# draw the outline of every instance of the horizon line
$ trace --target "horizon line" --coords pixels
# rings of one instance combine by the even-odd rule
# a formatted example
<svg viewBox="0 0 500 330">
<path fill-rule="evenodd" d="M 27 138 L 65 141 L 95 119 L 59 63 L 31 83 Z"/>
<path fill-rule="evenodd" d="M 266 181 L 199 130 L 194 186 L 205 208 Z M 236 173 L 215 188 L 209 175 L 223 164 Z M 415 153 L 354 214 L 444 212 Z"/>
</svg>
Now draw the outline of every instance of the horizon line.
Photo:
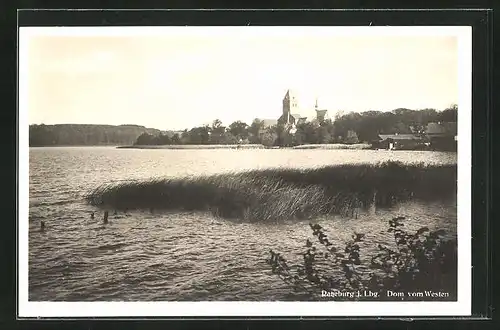
<svg viewBox="0 0 500 330">
<path fill-rule="evenodd" d="M 344 112 L 342 116 L 347 115 L 352 113 L 356 113 L 360 114 L 366 112 L 380 112 L 382 113 L 391 112 L 402 109 L 406 110 L 415 111 L 434 110 L 438 112 L 442 112 L 449 109 L 454 105 L 458 107 L 458 104 L 452 102 L 448 107 L 443 109 L 431 108 L 413 109 L 402 107 L 397 108 L 390 110 L 374 110 L 354 111 L 350 111 L 338 110 L 333 112 L 335 113 Z M 73 123 L 69 122 L 61 123 L 53 123 L 49 124 L 42 122 L 36 123 L 29 123 L 29 126 L 36 125 L 44 125 L 48 126 L 63 125 L 90 125 L 113 126 L 137 126 L 156 129 L 152 127 L 149 127 L 143 124 L 134 124 L 130 123 L 120 124 L 98 123 Z M 194 125 L 190 127 L 186 127 L 182 129 L 176 129 L 172 128 L 163 130 L 164 131 L 179 131 L 193 128 L 198 127 L 209 126 L 209 124 L 206 123 L 198 125 Z M 267 120 L 275 118 L 263 117 L 256 117 L 251 120 L 252 123 L 254 119 L 262 120 Z M 234 120 L 230 123 L 238 122 L 242 122 L 248 124 L 245 120 L 239 119 Z M 211 122 L 217 120 L 221 120 L 218 118 L 214 118 Z M 331 121 L 335 121 L 334 118 L 330 117 Z M 320 109 L 322 110 L 331 111 L 328 109 Z M 157 129 L 158 130 L 162 131 L 162 129 Z M 277 120 L 280 116 L 275 119 Z M 308 119 L 310 117 L 305 117 Z"/>
</svg>

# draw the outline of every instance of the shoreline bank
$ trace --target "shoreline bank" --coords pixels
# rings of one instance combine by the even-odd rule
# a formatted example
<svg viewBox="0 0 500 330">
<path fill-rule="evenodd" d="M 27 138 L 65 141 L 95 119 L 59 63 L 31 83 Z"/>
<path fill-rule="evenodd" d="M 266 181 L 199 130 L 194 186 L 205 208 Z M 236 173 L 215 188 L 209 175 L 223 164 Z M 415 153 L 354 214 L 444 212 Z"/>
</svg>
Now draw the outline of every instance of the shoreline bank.
<svg viewBox="0 0 500 330">
<path fill-rule="evenodd" d="M 122 149 L 288 149 L 299 150 L 322 149 L 339 150 L 343 149 L 360 150 L 365 150 L 372 149 L 369 144 L 312 144 L 293 146 L 288 147 L 278 146 L 267 147 L 260 144 L 246 144 L 236 145 L 231 145 L 140 145 L 118 146 L 115 148 Z"/>
<path fill-rule="evenodd" d="M 245 145 L 141 145 L 119 146 L 115 148 L 122 149 L 197 149 L 195 150 L 202 149 L 265 149 L 266 147 L 262 145 L 247 144 Z"/>
</svg>

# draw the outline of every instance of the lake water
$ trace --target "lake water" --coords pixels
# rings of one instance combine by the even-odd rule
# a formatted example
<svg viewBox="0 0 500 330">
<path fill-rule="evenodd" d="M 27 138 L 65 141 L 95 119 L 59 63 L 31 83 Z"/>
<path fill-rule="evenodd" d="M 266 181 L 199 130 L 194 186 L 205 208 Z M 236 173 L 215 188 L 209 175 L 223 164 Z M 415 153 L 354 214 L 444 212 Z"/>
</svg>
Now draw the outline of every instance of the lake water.
<svg viewBox="0 0 500 330">
<path fill-rule="evenodd" d="M 305 168 L 335 164 L 375 162 L 389 160 L 397 160 L 405 162 L 456 163 L 456 153 L 422 151 L 326 150 L 154 150 L 120 149 L 109 147 L 64 147 L 58 148 L 30 148 L 29 217 L 29 299 L 33 301 L 87 301 L 110 300 L 114 301 L 229 300 L 286 300 L 290 289 L 272 274 L 265 260 L 270 249 L 280 252 L 293 261 L 299 258 L 297 253 L 303 251 L 305 240 L 313 237 L 307 221 L 273 224 L 240 222 L 232 220 L 214 219 L 211 215 L 203 213 L 174 213 L 152 214 L 138 211 L 115 215 L 110 214 L 110 222 L 103 227 L 101 210 L 86 204 L 83 198 L 86 192 L 104 183 L 133 179 L 147 179 L 152 177 L 201 175 L 270 167 L 292 167 Z M 334 217 L 318 220 L 325 229 L 332 241 L 341 242 L 348 240 L 353 231 L 365 233 L 368 244 L 387 242 L 386 224 L 394 215 L 408 216 L 406 227 L 413 228 L 424 225 L 456 232 L 456 200 L 448 203 L 422 204 L 410 202 L 384 210 L 373 210 L 354 219 Z M 45 232 L 39 231 L 41 219 L 46 222 Z M 95 220 L 90 218 L 90 212 L 96 212 Z"/>
</svg>

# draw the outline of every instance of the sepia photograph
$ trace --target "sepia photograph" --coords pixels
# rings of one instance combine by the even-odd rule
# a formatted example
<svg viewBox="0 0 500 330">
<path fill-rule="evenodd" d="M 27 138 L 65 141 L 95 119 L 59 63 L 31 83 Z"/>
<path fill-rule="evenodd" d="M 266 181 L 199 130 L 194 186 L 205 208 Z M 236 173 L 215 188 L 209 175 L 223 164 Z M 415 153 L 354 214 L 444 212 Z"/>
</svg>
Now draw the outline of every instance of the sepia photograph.
<svg viewBox="0 0 500 330">
<path fill-rule="evenodd" d="M 470 27 L 309 27 L 240 27 L 174 26 L 162 27 L 19 27 L 19 312 L 26 316 L 234 316 L 470 315 L 471 297 L 470 215 L 472 41 Z"/>
</svg>

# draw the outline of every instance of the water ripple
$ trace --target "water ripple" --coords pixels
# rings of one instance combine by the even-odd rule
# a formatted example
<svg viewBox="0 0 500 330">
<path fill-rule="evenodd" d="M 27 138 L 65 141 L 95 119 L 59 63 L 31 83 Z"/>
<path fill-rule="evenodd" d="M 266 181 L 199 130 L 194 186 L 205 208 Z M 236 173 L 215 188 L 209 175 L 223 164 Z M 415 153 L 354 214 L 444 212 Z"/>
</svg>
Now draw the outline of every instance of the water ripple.
<svg viewBox="0 0 500 330">
<path fill-rule="evenodd" d="M 210 214 L 193 212 L 153 214 L 131 211 L 114 215 L 114 210 L 110 210 L 109 223 L 102 224 L 103 212 L 84 203 L 81 197 L 89 190 L 103 183 L 117 180 L 207 174 L 284 165 L 306 167 L 336 163 L 387 160 L 383 157 L 399 157 L 402 162 L 426 159 L 430 162 L 456 163 L 456 154 L 444 153 L 379 153 L 367 150 L 357 152 L 305 150 L 254 150 L 242 151 L 226 150 L 186 152 L 177 150 L 120 150 L 109 148 L 37 148 L 30 150 L 29 271 L 29 300 L 90 301 L 107 300 L 111 301 L 266 300 L 286 300 L 295 299 L 289 288 L 271 273 L 264 260 L 270 248 L 281 252 L 292 260 L 300 260 L 306 238 L 312 237 L 307 221 L 277 224 L 249 223 L 213 218 Z M 403 213 L 411 215 L 406 226 L 413 229 L 424 224 L 432 228 L 442 227 L 456 232 L 456 203 L 429 205 L 408 203 L 393 209 L 364 215 L 354 220 L 335 218 L 318 219 L 333 241 L 341 242 L 349 239 L 353 231 L 365 232 L 370 242 L 385 242 L 388 236 L 383 231 L 388 220 L 394 215 Z M 43 220 L 46 224 L 45 232 L 41 232 L 38 223 Z M 95 219 L 89 218 L 94 211 Z"/>
</svg>

